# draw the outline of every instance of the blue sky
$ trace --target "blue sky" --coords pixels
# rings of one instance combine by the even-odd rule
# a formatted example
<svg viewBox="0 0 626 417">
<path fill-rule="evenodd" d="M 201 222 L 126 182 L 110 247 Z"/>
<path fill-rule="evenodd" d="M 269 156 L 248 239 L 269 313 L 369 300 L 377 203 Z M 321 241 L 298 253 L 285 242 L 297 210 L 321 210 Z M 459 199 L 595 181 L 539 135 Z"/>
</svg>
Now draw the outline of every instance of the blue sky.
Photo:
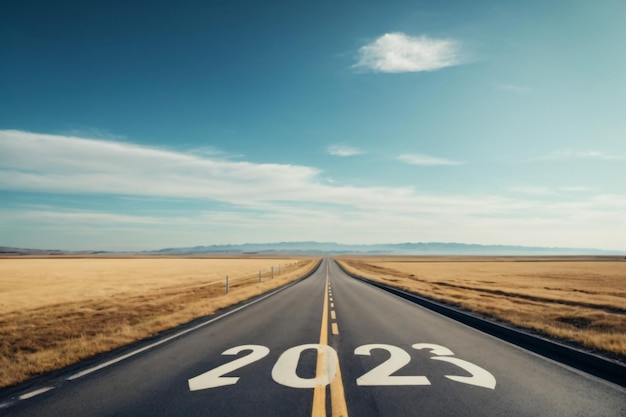
<svg viewBox="0 0 626 417">
<path fill-rule="evenodd" d="M 0 9 L 0 245 L 37 248 L 128 250 L 212 244 L 309 240 L 360 243 L 451 241 L 468 243 L 579 247 L 626 250 L 626 52 L 626 3 L 622 1 L 323 1 L 313 2 L 187 1 L 34 1 L 4 2 Z"/>
</svg>

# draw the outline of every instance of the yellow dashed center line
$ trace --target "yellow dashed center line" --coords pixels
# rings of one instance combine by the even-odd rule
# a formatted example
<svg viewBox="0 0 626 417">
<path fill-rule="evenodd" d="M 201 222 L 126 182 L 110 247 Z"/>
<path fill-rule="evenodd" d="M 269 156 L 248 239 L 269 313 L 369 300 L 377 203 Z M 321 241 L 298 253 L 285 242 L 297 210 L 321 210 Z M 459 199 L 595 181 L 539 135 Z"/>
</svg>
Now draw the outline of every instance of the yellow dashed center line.
<svg viewBox="0 0 626 417">
<path fill-rule="evenodd" d="M 339 362 L 337 360 L 335 376 L 330 385 L 330 397 L 331 401 L 332 417 L 348 417 L 347 407 Z M 332 302 L 327 268 L 325 290 L 324 294 L 330 294 L 324 297 L 321 328 L 320 333 L 320 345 L 328 345 L 328 310 L 329 298 Z M 312 417 L 326 417 L 326 385 L 317 385 L 314 390 L 312 413 Z M 324 374 L 326 366 L 326 356 L 323 351 L 318 350 L 316 373 L 316 377 L 320 377 Z M 337 335 L 339 330 L 336 322 L 331 323 L 332 334 Z M 335 311 L 331 311 L 332 320 L 336 319 Z M 332 303 L 330 307 L 335 307 Z"/>
</svg>

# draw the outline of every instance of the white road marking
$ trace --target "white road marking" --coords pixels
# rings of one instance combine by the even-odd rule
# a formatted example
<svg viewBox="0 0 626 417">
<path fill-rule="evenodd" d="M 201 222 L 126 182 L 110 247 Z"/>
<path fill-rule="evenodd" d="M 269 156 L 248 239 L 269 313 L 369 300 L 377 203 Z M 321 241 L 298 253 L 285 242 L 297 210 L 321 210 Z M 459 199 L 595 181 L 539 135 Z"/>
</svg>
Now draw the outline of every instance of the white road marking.
<svg viewBox="0 0 626 417">
<path fill-rule="evenodd" d="M 358 386 L 394 386 L 417 385 L 430 385 L 431 383 L 426 376 L 393 376 L 392 374 L 411 362 L 411 357 L 407 352 L 400 348 L 392 345 L 382 344 L 369 344 L 355 348 L 354 355 L 361 355 L 370 356 L 373 349 L 380 349 L 388 351 L 390 356 L 387 360 L 369 371 L 356 380 Z"/>
<path fill-rule="evenodd" d="M 332 311 L 331 312 L 331 318 L 332 320 L 336 320 L 336 314 L 334 310 Z"/>
<path fill-rule="evenodd" d="M 0 409 L 7 408 L 15 404 L 15 401 L 9 401 L 11 402 L 0 403 Z"/>
<path fill-rule="evenodd" d="M 496 380 L 494 376 L 484 369 L 474 364 L 459 358 L 445 356 L 443 357 L 432 357 L 431 360 L 445 361 L 454 364 L 471 374 L 469 377 L 464 376 L 444 375 L 448 379 L 466 384 L 482 387 L 490 389 L 495 389 L 496 385 Z"/>
<path fill-rule="evenodd" d="M 279 384 L 293 388 L 314 388 L 317 386 L 326 386 L 336 377 L 338 358 L 336 351 L 331 346 L 320 344 L 306 344 L 293 347 L 284 352 L 277 361 L 272 370 L 272 378 Z M 323 355 L 325 360 L 322 374 L 318 375 L 314 378 L 302 378 L 297 375 L 296 371 L 302 352 L 309 349 L 314 349 Z"/>
<path fill-rule="evenodd" d="M 67 378 L 67 380 L 74 380 L 82 377 L 117 363 L 170 341 L 192 332 L 224 318 L 261 301 L 277 293 L 286 289 L 300 281 L 296 281 L 286 286 L 278 289 L 262 297 L 248 303 L 207 321 L 199 324 L 191 328 L 182 331 L 176 334 L 124 355 L 96 366 L 76 373 Z"/>
<path fill-rule="evenodd" d="M 236 384 L 240 377 L 224 377 L 223 375 L 228 374 L 238 369 L 262 359 L 270 353 L 270 349 L 264 346 L 258 345 L 244 345 L 228 349 L 221 354 L 224 355 L 236 355 L 245 350 L 250 350 L 251 352 L 245 356 L 236 359 L 188 380 L 189 391 L 193 391 L 202 390 L 211 388 Z"/>
<path fill-rule="evenodd" d="M 443 346 L 435 344 L 422 343 L 412 345 L 413 348 L 417 350 L 428 349 L 433 355 L 440 356 L 450 356 L 455 354 L 451 350 Z"/>
<path fill-rule="evenodd" d="M 326 344 L 305 344 L 290 348 L 280 355 L 272 369 L 271 376 L 276 383 L 293 388 L 323 388 L 330 384 L 336 383 L 335 378 L 340 376 L 339 363 L 337 353 L 332 347 Z M 377 349 L 386 350 L 390 354 L 387 359 L 355 380 L 358 386 L 419 386 L 432 385 L 427 376 L 393 375 L 411 362 L 411 356 L 400 347 L 386 344 L 369 344 L 355 348 L 354 355 L 370 356 L 372 351 Z M 243 345 L 224 350 L 223 355 L 237 355 L 249 349 L 251 352 L 188 380 L 189 391 L 194 391 L 236 384 L 240 380 L 239 376 L 224 376 L 264 358 L 269 354 L 270 349 L 260 345 Z M 470 362 L 452 356 L 433 356 L 432 360 L 447 362 L 457 366 L 467 372 L 471 376 L 443 375 L 448 379 L 457 382 L 495 390 L 497 380 L 490 372 Z M 302 378 L 296 373 L 303 351 L 316 350 L 318 354 L 318 362 L 322 357 L 314 378 Z M 450 350 L 440 345 L 423 343 L 412 345 L 417 349 L 427 349 L 445 354 L 449 354 Z M 48 391 L 55 387 L 46 387 L 20 396 L 19 400 L 30 398 Z M 331 326 L 333 335 L 339 334 L 337 323 L 333 322 Z M 0 403 L 0 409 L 11 405 L 13 403 Z"/>
<path fill-rule="evenodd" d="M 23 394 L 18 397 L 19 400 L 24 400 L 29 399 L 54 389 L 54 387 L 45 387 Z"/>
</svg>

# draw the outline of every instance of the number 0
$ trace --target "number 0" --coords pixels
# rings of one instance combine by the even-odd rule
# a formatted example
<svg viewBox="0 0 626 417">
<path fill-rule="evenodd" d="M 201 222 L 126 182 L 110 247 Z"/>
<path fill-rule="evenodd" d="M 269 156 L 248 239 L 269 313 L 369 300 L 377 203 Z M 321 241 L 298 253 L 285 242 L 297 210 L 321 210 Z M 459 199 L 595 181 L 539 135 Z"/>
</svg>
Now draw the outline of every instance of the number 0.
<svg viewBox="0 0 626 417">
<path fill-rule="evenodd" d="M 327 345 L 313 344 L 305 344 L 290 348 L 280 356 L 272 370 L 272 377 L 274 381 L 282 385 L 294 388 L 314 388 L 319 385 L 324 386 L 328 385 L 335 378 L 338 359 L 336 351 L 331 347 Z M 296 371 L 302 352 L 315 349 L 318 354 L 317 360 L 325 360 L 324 373 L 313 378 L 302 378 L 297 375 Z"/>
</svg>

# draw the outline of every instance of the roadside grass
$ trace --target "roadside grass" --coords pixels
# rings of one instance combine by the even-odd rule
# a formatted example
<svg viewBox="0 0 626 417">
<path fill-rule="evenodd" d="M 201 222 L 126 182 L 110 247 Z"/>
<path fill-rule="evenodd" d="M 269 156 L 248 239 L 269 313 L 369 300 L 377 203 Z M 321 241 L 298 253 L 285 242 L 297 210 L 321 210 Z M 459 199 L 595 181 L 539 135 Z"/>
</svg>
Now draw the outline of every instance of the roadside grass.
<svg viewBox="0 0 626 417">
<path fill-rule="evenodd" d="M 299 278 L 314 268 L 317 259 L 263 258 L 226 259 L 204 258 L 116 258 L 40 259 L 24 258 L 20 259 L 0 259 L 0 387 L 10 386 L 46 372 L 63 367 L 94 355 L 137 341 L 271 290 Z M 229 275 L 230 293 L 225 294 L 225 275 Z M 262 282 L 258 283 L 258 271 L 262 271 Z M 275 278 L 270 278 L 273 265 Z"/>
<path fill-rule="evenodd" d="M 547 336 L 579 345 L 598 353 L 626 362 L 626 262 L 617 258 L 500 258 L 496 259 L 476 258 L 363 257 L 359 258 L 345 258 L 338 260 L 344 268 L 357 275 L 452 305 Z"/>
</svg>

